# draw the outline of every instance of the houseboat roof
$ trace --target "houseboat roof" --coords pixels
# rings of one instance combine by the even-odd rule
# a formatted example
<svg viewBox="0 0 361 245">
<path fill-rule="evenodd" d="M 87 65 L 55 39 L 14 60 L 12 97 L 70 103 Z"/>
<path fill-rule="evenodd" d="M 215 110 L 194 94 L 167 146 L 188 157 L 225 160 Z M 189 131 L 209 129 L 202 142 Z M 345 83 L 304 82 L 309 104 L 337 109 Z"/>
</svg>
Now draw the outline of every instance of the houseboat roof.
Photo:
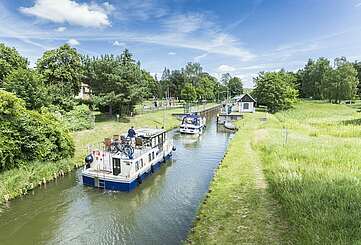
<svg viewBox="0 0 361 245">
<path fill-rule="evenodd" d="M 154 137 L 163 133 L 167 131 L 163 129 L 151 128 L 139 128 L 141 129 L 136 129 L 136 131 L 137 135 L 141 137 L 148 138 Z"/>
</svg>

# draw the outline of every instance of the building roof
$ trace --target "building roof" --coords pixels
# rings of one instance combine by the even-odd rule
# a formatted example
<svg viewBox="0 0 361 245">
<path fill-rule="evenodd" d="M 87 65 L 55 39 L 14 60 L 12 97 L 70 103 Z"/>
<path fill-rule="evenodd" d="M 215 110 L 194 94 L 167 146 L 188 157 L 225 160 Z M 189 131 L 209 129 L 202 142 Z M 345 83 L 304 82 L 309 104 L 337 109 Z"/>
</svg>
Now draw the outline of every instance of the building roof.
<svg viewBox="0 0 361 245">
<path fill-rule="evenodd" d="M 242 94 L 239 96 L 234 97 L 234 100 L 237 102 L 242 102 L 246 100 L 244 99 L 248 99 L 247 98 L 252 101 L 256 103 L 257 102 L 250 94 L 246 93 L 247 94 Z"/>
</svg>

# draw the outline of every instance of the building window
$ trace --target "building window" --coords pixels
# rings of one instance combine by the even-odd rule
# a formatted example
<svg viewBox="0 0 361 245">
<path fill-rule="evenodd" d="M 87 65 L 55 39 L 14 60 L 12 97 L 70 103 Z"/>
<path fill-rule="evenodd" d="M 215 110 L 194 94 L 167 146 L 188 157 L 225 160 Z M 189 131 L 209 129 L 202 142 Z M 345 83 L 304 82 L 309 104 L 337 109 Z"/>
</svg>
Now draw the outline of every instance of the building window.
<svg viewBox="0 0 361 245">
<path fill-rule="evenodd" d="M 243 108 L 243 109 L 248 110 L 249 108 L 249 103 L 244 103 Z"/>
</svg>

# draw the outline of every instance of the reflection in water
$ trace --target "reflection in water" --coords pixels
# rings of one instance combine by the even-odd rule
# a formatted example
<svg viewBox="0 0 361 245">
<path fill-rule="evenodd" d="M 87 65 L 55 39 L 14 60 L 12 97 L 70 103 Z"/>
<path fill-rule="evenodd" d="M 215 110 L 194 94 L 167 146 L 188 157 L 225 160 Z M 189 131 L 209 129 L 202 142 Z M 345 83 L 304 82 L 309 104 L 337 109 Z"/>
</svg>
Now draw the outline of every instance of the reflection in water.
<svg viewBox="0 0 361 245">
<path fill-rule="evenodd" d="M 215 121 L 208 119 L 208 126 L 203 135 L 195 137 L 191 135 L 180 135 L 175 129 L 171 134 L 177 149 L 173 156 L 173 160 L 168 161 L 159 171 L 151 176 L 139 187 L 130 193 L 124 193 L 105 191 L 84 186 L 79 182 L 80 176 L 80 170 L 71 174 L 56 182 L 50 184 L 45 188 L 36 189 L 33 195 L 29 195 L 10 202 L 9 207 L 4 206 L 3 211 L 0 215 L 0 244 L 179 244 L 185 238 L 193 220 L 198 206 L 203 196 L 207 191 L 214 170 L 224 155 L 230 134 L 222 132 L 217 132 Z"/>
</svg>

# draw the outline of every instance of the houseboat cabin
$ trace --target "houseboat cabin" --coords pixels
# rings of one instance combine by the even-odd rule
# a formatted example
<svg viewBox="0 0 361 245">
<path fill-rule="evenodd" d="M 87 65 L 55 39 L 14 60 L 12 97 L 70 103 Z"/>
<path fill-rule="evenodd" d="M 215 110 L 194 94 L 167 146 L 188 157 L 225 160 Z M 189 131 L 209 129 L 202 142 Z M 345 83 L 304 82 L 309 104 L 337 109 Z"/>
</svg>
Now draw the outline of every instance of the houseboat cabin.
<svg viewBox="0 0 361 245">
<path fill-rule="evenodd" d="M 110 190 L 123 191 L 130 191 L 142 183 L 145 177 L 149 175 L 159 168 L 161 164 L 171 157 L 174 147 L 172 141 L 168 139 L 166 131 L 162 129 L 144 128 L 135 130 L 136 134 L 135 140 L 131 140 L 124 135 L 119 136 L 115 135 L 112 139 L 106 138 L 99 148 L 90 149 L 89 155 L 85 159 L 86 164 L 82 172 L 82 176 L 83 184 L 86 185 Z"/>
<path fill-rule="evenodd" d="M 199 134 L 203 133 L 203 131 L 206 125 L 206 119 L 201 117 L 201 116 L 194 114 L 188 114 L 183 117 L 182 122 L 179 129 L 180 131 L 180 133 L 189 134 Z"/>
</svg>

